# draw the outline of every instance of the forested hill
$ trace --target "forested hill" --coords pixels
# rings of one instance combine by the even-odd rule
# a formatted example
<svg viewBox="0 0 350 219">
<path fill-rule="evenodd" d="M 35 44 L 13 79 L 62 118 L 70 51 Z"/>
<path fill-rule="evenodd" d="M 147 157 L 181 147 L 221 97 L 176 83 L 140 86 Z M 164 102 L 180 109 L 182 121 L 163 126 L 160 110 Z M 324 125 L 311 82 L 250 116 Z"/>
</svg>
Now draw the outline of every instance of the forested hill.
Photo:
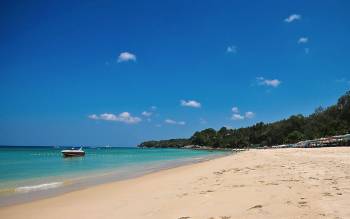
<svg viewBox="0 0 350 219">
<path fill-rule="evenodd" d="M 286 119 L 272 123 L 266 124 L 261 122 L 249 127 L 236 129 L 228 129 L 224 127 L 217 131 L 211 128 L 196 132 L 188 139 L 176 139 L 157 141 L 149 141 L 141 143 L 138 147 L 183 147 L 187 145 L 191 145 L 208 146 L 220 148 L 237 148 L 261 146 L 268 146 L 295 143 L 304 140 L 350 133 L 350 90 L 346 94 L 339 98 L 337 104 L 324 108 L 320 107 L 316 109 L 314 113 L 306 117 L 302 115 L 294 115 Z"/>
</svg>

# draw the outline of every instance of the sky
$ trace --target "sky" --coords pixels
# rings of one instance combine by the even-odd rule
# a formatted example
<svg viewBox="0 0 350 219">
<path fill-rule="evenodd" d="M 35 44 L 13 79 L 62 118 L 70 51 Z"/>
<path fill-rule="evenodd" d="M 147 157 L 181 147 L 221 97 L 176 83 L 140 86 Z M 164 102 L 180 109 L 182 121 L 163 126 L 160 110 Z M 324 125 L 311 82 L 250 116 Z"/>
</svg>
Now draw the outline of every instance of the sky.
<svg viewBox="0 0 350 219">
<path fill-rule="evenodd" d="M 48 145 L 135 146 L 142 141 L 174 138 L 189 137 L 196 131 L 211 127 L 217 129 L 222 127 L 237 128 L 252 125 L 258 122 L 273 122 L 297 114 L 309 115 L 319 106 L 328 106 L 334 104 L 340 96 L 350 89 L 350 2 L 346 0 L 240 1 L 203 1 L 185 0 L 167 1 L 163 0 L 147 1 L 0 1 L 0 145 Z"/>
</svg>

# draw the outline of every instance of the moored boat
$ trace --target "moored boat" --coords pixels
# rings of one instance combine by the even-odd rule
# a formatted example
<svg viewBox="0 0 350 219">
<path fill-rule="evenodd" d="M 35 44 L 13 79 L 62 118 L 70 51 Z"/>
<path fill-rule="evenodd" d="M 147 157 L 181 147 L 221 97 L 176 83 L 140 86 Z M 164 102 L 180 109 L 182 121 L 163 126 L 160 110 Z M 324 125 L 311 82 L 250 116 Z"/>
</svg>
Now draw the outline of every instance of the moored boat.
<svg viewBox="0 0 350 219">
<path fill-rule="evenodd" d="M 71 148 L 73 149 L 67 150 L 62 150 L 61 153 L 62 153 L 64 157 L 76 157 L 85 156 L 85 151 L 83 151 L 82 147 L 78 149 Z"/>
</svg>

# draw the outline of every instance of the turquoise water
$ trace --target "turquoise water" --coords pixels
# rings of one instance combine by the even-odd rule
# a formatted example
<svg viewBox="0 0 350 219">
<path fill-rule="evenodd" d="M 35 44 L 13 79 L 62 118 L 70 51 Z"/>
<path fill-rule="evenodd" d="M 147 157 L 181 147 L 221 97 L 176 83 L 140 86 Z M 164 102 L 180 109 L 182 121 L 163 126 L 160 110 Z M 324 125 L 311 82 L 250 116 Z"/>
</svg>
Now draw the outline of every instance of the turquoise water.
<svg viewBox="0 0 350 219">
<path fill-rule="evenodd" d="M 72 158 L 63 158 L 60 152 L 63 148 L 43 147 L 0 147 L 0 195 L 3 194 L 39 191 L 45 189 L 50 189 L 74 183 L 78 179 L 90 179 L 98 176 L 99 178 L 108 176 L 107 178 L 111 180 L 130 176 L 153 171 L 153 170 L 180 164 L 185 162 L 189 162 L 223 154 L 223 152 L 215 151 L 211 151 L 180 149 L 152 149 L 130 148 L 84 148 L 87 156 Z"/>
</svg>

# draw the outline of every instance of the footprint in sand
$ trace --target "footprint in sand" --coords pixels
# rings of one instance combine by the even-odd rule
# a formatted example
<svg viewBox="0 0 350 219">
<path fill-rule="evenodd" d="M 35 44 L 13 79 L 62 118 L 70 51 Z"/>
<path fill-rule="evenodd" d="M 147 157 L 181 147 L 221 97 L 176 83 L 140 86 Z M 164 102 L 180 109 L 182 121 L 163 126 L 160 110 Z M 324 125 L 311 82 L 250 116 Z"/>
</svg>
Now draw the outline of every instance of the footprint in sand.
<svg viewBox="0 0 350 219">
<path fill-rule="evenodd" d="M 308 206 L 306 201 L 300 201 L 299 203 L 298 201 L 299 207 L 307 207 Z"/>
<path fill-rule="evenodd" d="M 186 216 L 184 217 L 177 218 L 180 219 L 188 219 L 192 217 Z"/>
<path fill-rule="evenodd" d="M 291 201 L 287 200 L 289 201 L 284 202 L 289 205 L 292 204 L 292 201 Z"/>
<path fill-rule="evenodd" d="M 222 175 L 224 173 L 221 171 L 216 171 L 214 172 L 213 173 L 213 174 L 218 175 Z"/>
<path fill-rule="evenodd" d="M 284 179 L 279 181 L 286 182 L 300 182 L 300 180 L 296 179 Z"/>
<path fill-rule="evenodd" d="M 280 185 L 277 183 L 272 182 L 271 183 L 267 183 L 264 185 Z"/>
<path fill-rule="evenodd" d="M 329 197 L 334 195 L 330 194 L 332 193 L 326 192 L 321 194 L 323 194 L 323 196 L 328 196 Z"/>
<path fill-rule="evenodd" d="M 207 180 L 209 178 L 205 177 L 200 177 L 198 180 L 198 181 Z"/>
<path fill-rule="evenodd" d="M 262 205 L 256 205 L 252 207 L 247 210 L 258 209 L 259 209 L 263 207 Z"/>
<path fill-rule="evenodd" d="M 319 178 L 312 177 L 308 177 L 310 178 L 308 179 L 319 180 Z"/>
<path fill-rule="evenodd" d="M 241 187 L 245 187 L 245 185 L 243 184 L 239 185 L 233 185 L 229 187 L 236 188 Z"/>
<path fill-rule="evenodd" d="M 183 193 L 179 195 L 176 196 L 180 198 L 181 198 L 188 195 L 188 193 Z"/>
<path fill-rule="evenodd" d="M 230 216 L 221 216 L 218 218 L 223 219 L 229 219 L 232 217 Z M 215 217 L 209 217 L 211 218 L 207 218 L 210 219 L 215 219 Z"/>
<path fill-rule="evenodd" d="M 200 194 L 204 194 L 214 192 L 213 190 L 208 190 L 204 191 L 201 191 Z"/>
</svg>

